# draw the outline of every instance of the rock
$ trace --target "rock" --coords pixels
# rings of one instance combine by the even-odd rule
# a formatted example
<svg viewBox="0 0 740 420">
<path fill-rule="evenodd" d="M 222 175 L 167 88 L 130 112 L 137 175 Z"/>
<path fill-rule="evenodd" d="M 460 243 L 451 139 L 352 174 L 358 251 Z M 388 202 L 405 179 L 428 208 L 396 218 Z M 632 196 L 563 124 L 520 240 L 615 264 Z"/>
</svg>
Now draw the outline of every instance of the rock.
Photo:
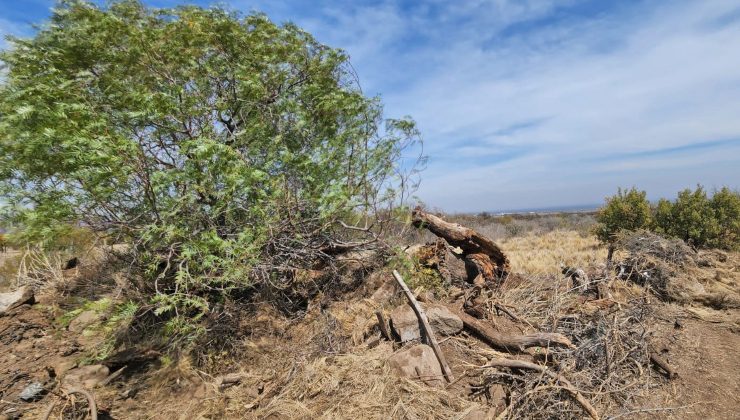
<svg viewBox="0 0 740 420">
<path fill-rule="evenodd" d="M 99 313 L 93 310 L 88 310 L 81 313 L 75 318 L 71 321 L 68 327 L 68 331 L 79 333 L 89 326 L 99 321 L 104 317 Z"/>
<path fill-rule="evenodd" d="M 6 312 L 16 308 L 24 304 L 33 304 L 35 301 L 34 293 L 32 287 L 24 286 L 13 292 L 0 293 L 0 315 Z"/>
<path fill-rule="evenodd" d="M 53 369 L 56 376 L 60 377 L 62 376 L 72 369 L 76 367 L 77 363 L 73 360 L 62 360 L 53 366 L 52 370 Z"/>
<path fill-rule="evenodd" d="M 70 388 L 76 388 L 91 389 L 108 377 L 110 371 L 105 365 L 89 365 L 69 370 L 62 381 L 63 386 Z"/>
<path fill-rule="evenodd" d="M 378 303 L 383 303 L 391 299 L 398 290 L 397 282 L 390 276 L 372 295 L 370 299 Z"/>
<path fill-rule="evenodd" d="M 419 303 L 426 314 L 430 324 L 435 334 L 443 335 L 447 336 L 459 333 L 463 328 L 463 323 L 461 319 L 444 306 L 431 303 Z M 421 338 L 419 321 L 412 307 L 408 305 L 401 305 L 392 311 L 390 315 L 391 325 L 394 331 L 400 338 L 402 342 L 410 341 Z"/>
<path fill-rule="evenodd" d="M 416 378 L 420 378 L 426 383 L 432 385 L 442 384 L 442 380 L 443 376 L 441 368 L 432 348 L 426 345 L 419 344 L 393 354 L 389 359 L 389 363 L 392 369 L 401 377 Z"/>
<path fill-rule="evenodd" d="M 34 382 L 25 387 L 19 395 L 19 398 L 24 401 L 29 402 L 34 401 L 40 399 L 43 395 L 45 391 L 44 387 L 38 382 Z"/>
<path fill-rule="evenodd" d="M 463 418 L 463 420 L 487 420 L 488 418 L 487 413 L 488 415 L 487 411 L 480 408 L 476 408 L 466 414 Z"/>
<path fill-rule="evenodd" d="M 489 392 L 491 396 L 489 403 L 492 407 L 493 412 L 492 416 L 496 416 L 502 412 L 507 406 L 507 397 L 506 392 L 502 384 L 496 384 L 489 388 Z"/>
</svg>

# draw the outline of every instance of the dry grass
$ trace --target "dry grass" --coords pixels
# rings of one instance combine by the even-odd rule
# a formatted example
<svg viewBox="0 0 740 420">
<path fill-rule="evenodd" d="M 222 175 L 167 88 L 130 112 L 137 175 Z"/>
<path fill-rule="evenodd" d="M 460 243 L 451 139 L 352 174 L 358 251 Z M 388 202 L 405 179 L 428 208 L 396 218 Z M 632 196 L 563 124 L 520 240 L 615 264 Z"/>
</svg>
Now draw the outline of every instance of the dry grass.
<svg viewBox="0 0 740 420">
<path fill-rule="evenodd" d="M 513 271 L 519 273 L 525 273 L 529 276 L 552 275 L 561 275 L 559 266 L 561 262 L 571 266 L 583 268 L 597 266 L 604 263 L 606 259 L 607 251 L 594 236 L 583 236 L 577 232 L 573 231 L 554 230 L 543 234 L 530 234 L 523 236 L 506 238 L 498 243 L 510 258 Z"/>
</svg>

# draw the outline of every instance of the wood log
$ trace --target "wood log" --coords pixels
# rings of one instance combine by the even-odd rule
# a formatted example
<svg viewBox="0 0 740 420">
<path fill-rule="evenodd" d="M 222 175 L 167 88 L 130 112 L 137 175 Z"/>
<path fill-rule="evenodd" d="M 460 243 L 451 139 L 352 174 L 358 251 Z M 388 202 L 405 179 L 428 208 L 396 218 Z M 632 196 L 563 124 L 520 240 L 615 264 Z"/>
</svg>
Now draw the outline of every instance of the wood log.
<svg viewBox="0 0 740 420">
<path fill-rule="evenodd" d="M 455 223 L 448 222 L 432 214 L 425 212 L 418 207 L 412 212 L 412 224 L 417 227 L 424 227 L 439 237 L 443 238 L 447 243 L 454 247 L 459 247 L 462 251 L 460 257 L 464 259 L 469 270 L 469 281 L 475 283 L 492 282 L 499 278 L 504 278 L 510 270 L 510 264 L 508 259 L 501 249 L 491 239 L 484 236 L 474 230 Z"/>
<path fill-rule="evenodd" d="M 678 373 L 655 351 L 651 349 L 650 352 L 650 360 L 656 365 L 663 369 L 666 373 L 669 379 L 673 379 L 677 377 Z"/>
<path fill-rule="evenodd" d="M 593 419 L 597 420 L 600 418 L 598 413 L 587 399 L 565 378 L 553 372 L 544 366 L 520 360 L 498 358 L 489 361 L 483 368 L 494 367 L 504 367 L 514 369 L 528 369 L 543 373 L 547 375 L 561 383 L 563 388 L 568 391 L 589 415 Z"/>
<path fill-rule="evenodd" d="M 487 344 L 495 348 L 504 350 L 508 352 L 521 352 L 530 347 L 538 347 L 561 346 L 571 348 L 575 347 L 568 338 L 561 334 L 557 333 L 539 333 L 524 335 L 504 335 L 494 330 L 483 322 L 458 309 L 448 306 L 447 307 L 463 321 L 464 327 L 472 332 Z"/>
<path fill-rule="evenodd" d="M 422 324 L 426 338 L 433 350 L 440 364 L 444 376 L 447 382 L 453 382 L 453 377 L 452 372 L 443 354 L 435 337 L 426 315 L 399 273 L 395 269 L 392 274 L 405 294 L 409 302 Z"/>
</svg>

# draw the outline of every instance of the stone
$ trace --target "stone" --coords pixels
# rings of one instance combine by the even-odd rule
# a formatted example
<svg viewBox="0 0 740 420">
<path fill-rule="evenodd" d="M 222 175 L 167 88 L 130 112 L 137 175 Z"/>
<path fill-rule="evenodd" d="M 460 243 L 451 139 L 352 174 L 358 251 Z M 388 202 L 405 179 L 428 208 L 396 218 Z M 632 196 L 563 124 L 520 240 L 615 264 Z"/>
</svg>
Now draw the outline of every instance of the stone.
<svg viewBox="0 0 740 420">
<path fill-rule="evenodd" d="M 19 395 L 20 400 L 28 402 L 33 401 L 40 399 L 43 395 L 45 391 L 43 386 L 37 382 L 33 382 L 24 388 Z"/>
<path fill-rule="evenodd" d="M 389 363 L 392 369 L 401 377 L 414 378 L 419 378 L 426 383 L 430 385 L 441 385 L 443 376 L 441 367 L 431 347 L 423 344 L 418 344 L 393 354 L 389 359 Z"/>
<path fill-rule="evenodd" d="M 99 313 L 93 310 L 88 310 L 81 313 L 71 321 L 67 329 L 72 332 L 80 333 L 86 328 L 102 319 L 102 314 Z"/>
<path fill-rule="evenodd" d="M 73 360 L 63 360 L 53 365 L 53 369 L 56 376 L 61 377 L 69 371 L 77 366 L 77 362 Z"/>
<path fill-rule="evenodd" d="M 496 384 L 489 388 L 489 392 L 491 396 L 489 403 L 492 407 L 491 410 L 493 410 L 493 416 L 496 416 L 502 412 L 507 406 L 507 397 L 506 392 L 502 384 Z"/>
<path fill-rule="evenodd" d="M 69 370 L 62 380 L 63 385 L 68 388 L 76 388 L 91 389 L 108 377 L 110 373 L 109 369 L 103 365 L 88 365 Z"/>
<path fill-rule="evenodd" d="M 463 328 L 463 323 L 461 319 L 444 306 L 438 304 L 428 303 L 419 303 L 426 314 L 430 325 L 435 334 L 447 336 L 459 333 Z M 390 315 L 391 324 L 394 331 L 403 342 L 419 339 L 421 338 L 420 327 L 420 322 L 416 314 L 411 306 L 407 304 L 398 307 L 393 310 Z"/>
<path fill-rule="evenodd" d="M 0 315 L 6 312 L 16 308 L 24 304 L 33 304 L 35 301 L 34 293 L 32 287 L 24 286 L 16 290 L 16 291 L 4 293 L 0 293 Z"/>
</svg>

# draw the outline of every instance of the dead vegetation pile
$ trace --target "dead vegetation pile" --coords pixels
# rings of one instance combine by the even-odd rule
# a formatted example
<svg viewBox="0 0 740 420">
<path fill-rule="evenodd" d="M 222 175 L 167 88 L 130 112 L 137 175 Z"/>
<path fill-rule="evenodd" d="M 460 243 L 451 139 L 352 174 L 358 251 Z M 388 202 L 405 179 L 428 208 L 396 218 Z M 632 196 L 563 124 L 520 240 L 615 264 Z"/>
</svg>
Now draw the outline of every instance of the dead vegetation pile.
<svg viewBox="0 0 740 420">
<path fill-rule="evenodd" d="M 677 238 L 666 238 L 651 232 L 639 231 L 623 233 L 617 241 L 616 248 L 626 253 L 626 257 L 618 265 L 618 278 L 631 281 L 649 288 L 661 299 L 685 304 L 695 302 L 718 309 L 729 308 L 740 308 L 740 295 L 737 288 L 740 275 L 737 270 L 739 263 L 735 255 L 719 250 L 694 250 Z"/>
<path fill-rule="evenodd" d="M 42 413 L 50 398 L 69 403 L 55 383 L 66 374 L 55 371 L 56 379 L 41 380 L 44 364 L 52 367 L 74 362 L 74 366 L 98 363 L 111 367 L 111 376 L 123 367 L 124 374 L 106 379 L 106 385 L 90 390 L 98 410 L 114 418 L 150 418 L 153 413 L 165 418 L 322 418 L 415 419 L 616 418 L 645 412 L 670 414 L 677 404 L 644 407 L 646 397 L 666 391 L 678 375 L 669 345 L 655 338 L 656 296 L 665 300 L 734 308 L 731 292 L 737 289 L 737 255 L 710 251 L 697 252 L 678 242 L 641 232 L 621 238 L 612 271 L 598 265 L 538 271 L 536 275 L 514 272 L 504 249 L 475 231 L 431 217 L 418 217 L 423 228 L 434 222 L 438 241 L 407 248 L 411 261 L 395 279 L 391 267 L 378 267 L 375 262 L 364 264 L 365 255 L 353 255 L 343 267 L 342 293 L 314 294 L 302 311 L 289 315 L 281 308 L 229 299 L 206 319 L 197 353 L 171 355 L 146 346 L 134 330 L 151 331 L 151 324 L 161 323 L 149 308 L 141 307 L 123 335 L 117 331 L 109 355 L 99 355 L 100 344 L 112 341 L 98 337 L 113 316 L 110 310 L 82 332 L 89 337 L 75 341 L 70 327 L 51 320 L 42 332 L 1 343 L 9 349 L 20 344 L 36 349 L 52 348 L 51 335 L 74 341 L 77 349 L 70 355 L 48 351 L 56 359 L 37 359 L 25 376 L 50 388 L 41 405 L 25 407 L 27 416 Z M 105 281 L 97 294 L 87 296 L 119 302 L 126 300 L 126 290 Z M 414 338 L 407 339 L 397 315 L 411 305 L 418 320 Z M 75 275 L 88 289 L 93 287 L 81 271 L 63 276 L 64 291 L 75 290 Z M 27 385 L 2 382 L 2 400 L 11 400 Z M 60 319 L 57 308 L 71 309 L 67 303 L 51 303 L 45 310 L 48 317 Z M 159 354 L 155 363 L 137 364 L 137 354 Z M 684 295 L 689 279 L 699 284 L 704 291 Z M 0 320 L 0 327 L 20 317 L 11 314 Z M 404 280 L 415 288 L 404 294 Z M 23 311 L 33 311 L 36 306 L 24 305 Z"/>
</svg>

